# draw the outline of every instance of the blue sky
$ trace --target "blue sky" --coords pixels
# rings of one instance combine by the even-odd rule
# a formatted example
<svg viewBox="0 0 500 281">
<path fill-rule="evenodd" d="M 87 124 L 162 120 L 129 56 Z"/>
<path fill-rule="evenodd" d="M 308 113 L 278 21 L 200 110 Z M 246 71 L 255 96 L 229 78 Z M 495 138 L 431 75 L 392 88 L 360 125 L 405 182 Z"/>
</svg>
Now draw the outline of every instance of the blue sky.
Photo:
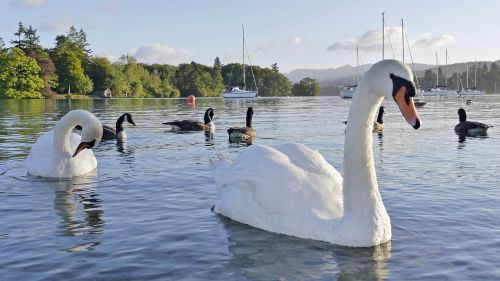
<svg viewBox="0 0 500 281">
<path fill-rule="evenodd" d="M 500 1 L 491 0 L 475 1 L 350 1 L 323 0 L 313 1 L 255 0 L 251 1 L 227 0 L 174 0 L 170 1 L 150 0 L 135 1 L 126 0 L 1 0 L 0 5 L 0 35 L 6 43 L 13 39 L 19 21 L 37 28 L 43 47 L 53 47 L 55 37 L 68 31 L 71 25 L 84 30 L 94 55 L 103 55 L 115 60 L 124 54 L 130 54 L 147 63 L 166 63 L 174 65 L 194 61 L 211 66 L 217 55 L 223 64 L 241 61 L 241 24 L 245 26 L 247 46 L 253 64 L 267 67 L 276 62 L 283 73 L 300 68 L 329 68 L 356 63 L 355 46 L 359 46 L 361 63 L 373 63 L 381 58 L 381 11 L 385 12 L 386 23 L 394 51 L 386 43 L 386 58 L 401 59 L 400 24 L 403 17 L 414 61 L 435 64 L 435 52 L 439 57 L 440 63 L 444 64 L 445 50 L 448 50 L 449 63 L 478 60 L 500 60 Z"/>
</svg>

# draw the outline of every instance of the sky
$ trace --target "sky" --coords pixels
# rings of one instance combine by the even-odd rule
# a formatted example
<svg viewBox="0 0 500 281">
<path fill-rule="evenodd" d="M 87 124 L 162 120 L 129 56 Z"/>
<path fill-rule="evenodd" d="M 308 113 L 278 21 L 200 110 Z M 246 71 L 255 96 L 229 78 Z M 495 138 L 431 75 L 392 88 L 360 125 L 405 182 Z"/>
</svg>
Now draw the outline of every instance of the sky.
<svg viewBox="0 0 500 281">
<path fill-rule="evenodd" d="M 41 43 L 46 48 L 53 48 L 56 35 L 66 34 L 72 25 L 85 31 L 93 55 L 105 56 L 113 61 L 125 54 L 132 55 L 142 62 L 176 65 L 193 61 L 211 66 L 217 56 L 223 64 L 242 62 L 242 35 L 241 26 L 245 25 L 245 38 L 251 64 L 268 67 L 277 62 L 281 72 L 289 72 L 295 69 L 315 69 L 336 68 L 347 64 L 356 65 L 356 46 L 358 46 L 360 64 L 373 63 L 382 58 L 382 11 L 386 21 L 385 58 L 402 59 L 401 34 L 401 19 L 404 19 L 405 31 L 414 62 L 436 64 L 436 52 L 440 63 L 444 65 L 446 49 L 449 63 L 471 61 L 500 60 L 500 1 L 494 0 L 470 1 L 402 1 L 388 0 L 376 1 L 312 0 L 308 1 L 260 0 L 245 1 L 237 0 L 141 0 L 0 0 L 0 36 L 9 48 L 20 21 L 37 29 Z M 405 61 L 410 62 L 409 53 L 405 49 Z"/>
</svg>

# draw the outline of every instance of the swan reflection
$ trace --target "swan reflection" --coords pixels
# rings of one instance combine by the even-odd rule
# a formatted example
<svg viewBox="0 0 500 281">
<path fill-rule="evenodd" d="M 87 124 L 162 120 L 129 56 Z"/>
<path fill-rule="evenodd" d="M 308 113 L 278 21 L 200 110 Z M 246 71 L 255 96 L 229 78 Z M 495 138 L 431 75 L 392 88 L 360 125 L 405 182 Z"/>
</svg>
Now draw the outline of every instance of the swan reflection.
<svg viewBox="0 0 500 281">
<path fill-rule="evenodd" d="M 227 232 L 228 247 L 232 257 L 226 265 L 228 271 L 235 271 L 251 280 L 319 280 L 324 278 L 339 280 L 385 280 L 388 276 L 387 264 L 391 255 L 391 246 L 390 242 L 373 247 L 357 248 L 338 246 L 328 243 L 267 232 L 231 220 L 222 216 L 217 216 Z"/>
<path fill-rule="evenodd" d="M 74 246 L 70 247 L 66 250 L 72 252 L 92 249 L 101 243 L 100 241 L 93 241 L 96 235 L 103 234 L 105 223 L 102 217 L 104 212 L 102 206 L 100 198 L 93 188 L 94 185 L 92 177 L 84 176 L 86 177 L 78 177 L 71 180 L 54 182 L 54 198 L 53 202 L 56 213 L 61 219 L 58 226 L 57 235 L 68 236 L 81 236 L 86 240 Z"/>
</svg>

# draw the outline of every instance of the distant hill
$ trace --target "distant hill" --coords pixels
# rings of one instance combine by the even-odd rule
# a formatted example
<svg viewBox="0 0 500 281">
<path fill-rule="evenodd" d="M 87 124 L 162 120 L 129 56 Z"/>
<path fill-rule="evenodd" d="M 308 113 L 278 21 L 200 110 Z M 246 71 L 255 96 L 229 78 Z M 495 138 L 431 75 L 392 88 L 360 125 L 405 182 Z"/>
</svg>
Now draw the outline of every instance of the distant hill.
<svg viewBox="0 0 500 281">
<path fill-rule="evenodd" d="M 304 78 L 308 77 L 316 79 L 320 85 L 320 95 L 338 95 L 341 88 L 346 85 L 355 84 L 357 80 L 356 77 L 356 66 L 345 65 L 337 68 L 319 69 L 296 69 L 284 75 L 294 83 L 297 83 Z M 435 73 L 436 65 L 423 64 L 419 63 L 415 63 L 413 66 L 418 77 L 422 77 L 427 69 L 429 69 Z M 475 62 L 469 62 L 465 63 L 460 63 L 449 65 L 447 70 L 450 76 L 454 72 L 465 72 L 467 63 L 470 67 Z M 372 65 L 370 64 L 360 65 L 359 68 L 360 76 L 362 76 L 367 69 Z M 485 61 L 479 61 L 476 63 L 482 65 Z M 487 62 L 489 68 L 491 62 Z M 496 61 L 498 65 L 500 61 Z"/>
<path fill-rule="evenodd" d="M 350 78 L 355 77 L 356 71 L 356 67 L 349 65 L 345 65 L 337 68 L 319 69 L 297 69 L 285 74 L 288 79 L 295 83 L 299 82 L 304 78 L 308 77 L 313 78 L 319 81 L 326 80 L 334 80 L 342 78 Z M 435 67 L 434 65 L 421 64 L 417 63 L 413 65 L 418 73 L 420 71 L 424 71 L 427 69 Z M 372 65 L 370 64 L 365 64 L 359 66 L 360 76 Z"/>
</svg>

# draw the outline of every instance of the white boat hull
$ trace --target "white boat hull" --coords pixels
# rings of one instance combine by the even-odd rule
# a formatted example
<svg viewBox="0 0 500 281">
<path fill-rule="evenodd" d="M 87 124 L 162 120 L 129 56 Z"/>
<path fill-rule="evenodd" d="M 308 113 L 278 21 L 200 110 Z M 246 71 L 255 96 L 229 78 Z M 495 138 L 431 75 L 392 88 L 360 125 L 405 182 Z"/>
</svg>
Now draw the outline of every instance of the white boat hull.
<svg viewBox="0 0 500 281">
<path fill-rule="evenodd" d="M 462 91 L 457 94 L 461 95 L 484 95 L 485 93 L 484 91 L 478 90 L 464 90 L 466 91 Z"/>
<path fill-rule="evenodd" d="M 423 91 L 421 94 L 421 95 L 426 96 L 456 96 L 457 94 L 457 92 L 453 90 L 436 90 L 432 89 L 434 90 Z"/>
<path fill-rule="evenodd" d="M 355 87 L 351 87 L 351 88 L 341 90 L 339 95 L 340 95 L 341 98 L 353 98 L 353 97 L 356 92 L 356 88 Z"/>
<path fill-rule="evenodd" d="M 222 95 L 225 98 L 254 98 L 256 97 L 258 92 L 257 91 L 239 90 L 233 90 L 231 91 L 223 92 Z"/>
</svg>

